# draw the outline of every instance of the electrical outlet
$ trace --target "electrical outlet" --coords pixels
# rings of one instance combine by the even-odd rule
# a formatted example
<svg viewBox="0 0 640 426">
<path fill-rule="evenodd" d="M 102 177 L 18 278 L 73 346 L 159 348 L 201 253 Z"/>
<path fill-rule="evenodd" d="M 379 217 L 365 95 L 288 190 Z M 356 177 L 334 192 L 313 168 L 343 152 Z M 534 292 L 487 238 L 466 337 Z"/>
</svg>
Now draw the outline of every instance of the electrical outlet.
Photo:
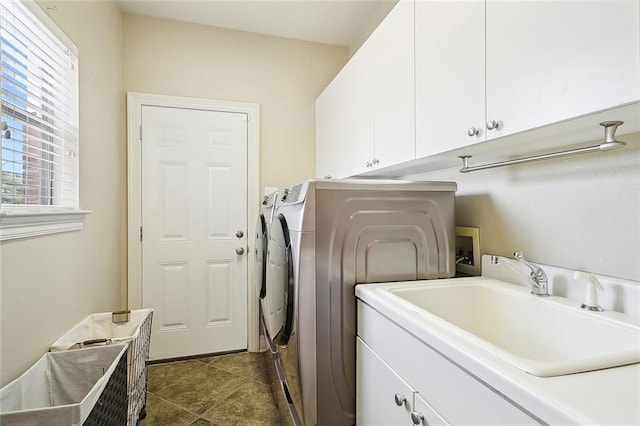
<svg viewBox="0 0 640 426">
<path fill-rule="evenodd" d="M 455 227 L 456 237 L 456 250 L 455 254 L 456 264 L 456 271 L 461 274 L 477 276 L 481 275 L 481 258 L 479 234 L 479 228 L 465 227 Z"/>
<path fill-rule="evenodd" d="M 278 188 L 276 187 L 265 187 L 264 190 L 264 195 L 267 195 L 272 193 L 278 191 Z"/>
</svg>

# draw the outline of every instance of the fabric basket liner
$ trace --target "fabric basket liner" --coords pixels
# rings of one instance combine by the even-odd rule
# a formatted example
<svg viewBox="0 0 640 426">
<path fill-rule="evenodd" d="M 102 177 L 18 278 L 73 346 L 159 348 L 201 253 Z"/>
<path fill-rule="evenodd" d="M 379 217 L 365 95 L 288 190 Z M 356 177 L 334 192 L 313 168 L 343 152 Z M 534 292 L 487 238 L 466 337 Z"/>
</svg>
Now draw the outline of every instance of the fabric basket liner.
<svg viewBox="0 0 640 426">
<path fill-rule="evenodd" d="M 112 323 L 112 312 L 91 314 L 50 346 L 49 351 L 62 351 L 70 349 L 77 344 L 91 340 L 106 339 L 110 345 L 134 340 L 138 336 L 141 324 L 153 311 L 152 309 L 131 310 L 129 321 L 124 323 Z"/>
<path fill-rule="evenodd" d="M 104 347 L 80 349 L 79 350 L 47 353 L 23 374 L 0 390 L 0 422 L 3 426 L 18 425 L 81 425 L 88 417 L 123 355 L 127 352 L 128 343 Z"/>
<path fill-rule="evenodd" d="M 91 314 L 75 326 L 60 338 L 50 345 L 49 351 L 60 351 L 75 350 L 81 347 L 91 347 L 104 348 L 113 344 L 124 343 L 129 343 L 129 350 L 127 354 L 128 391 L 128 426 L 136 426 L 138 422 L 146 416 L 146 396 L 147 368 L 153 313 L 153 309 L 129 310 L 128 321 L 113 323 L 112 318 L 112 312 L 98 313 Z"/>
</svg>

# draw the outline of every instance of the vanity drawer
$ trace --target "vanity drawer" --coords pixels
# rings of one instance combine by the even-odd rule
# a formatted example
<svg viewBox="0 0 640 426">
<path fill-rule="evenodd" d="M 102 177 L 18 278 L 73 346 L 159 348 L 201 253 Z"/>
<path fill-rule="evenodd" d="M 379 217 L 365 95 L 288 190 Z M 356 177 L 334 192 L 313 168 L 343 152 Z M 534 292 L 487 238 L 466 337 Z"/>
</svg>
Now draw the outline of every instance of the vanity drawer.
<svg viewBox="0 0 640 426">
<path fill-rule="evenodd" d="M 425 343 L 409 333 L 365 303 L 358 301 L 358 334 L 402 379 L 419 392 L 420 396 L 434 408 L 448 424 L 491 424 L 500 425 L 539 424 L 534 418 L 481 381 L 450 361 Z"/>
</svg>

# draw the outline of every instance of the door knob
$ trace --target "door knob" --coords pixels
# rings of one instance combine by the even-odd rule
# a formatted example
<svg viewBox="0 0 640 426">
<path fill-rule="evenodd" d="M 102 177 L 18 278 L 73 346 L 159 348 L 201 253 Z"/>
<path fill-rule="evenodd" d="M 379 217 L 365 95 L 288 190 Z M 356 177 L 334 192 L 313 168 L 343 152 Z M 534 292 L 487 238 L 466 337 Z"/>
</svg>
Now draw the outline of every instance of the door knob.
<svg viewBox="0 0 640 426">
<path fill-rule="evenodd" d="M 243 255 L 245 250 L 244 251 L 244 247 L 237 247 L 235 251 L 237 255 Z"/>
<path fill-rule="evenodd" d="M 468 136 L 472 137 L 474 136 L 478 136 L 480 132 L 480 130 L 475 127 L 470 127 L 467 132 Z"/>
<path fill-rule="evenodd" d="M 400 406 L 404 405 L 406 401 L 406 397 L 403 395 L 399 393 L 396 393 L 394 397 L 396 405 L 399 406 Z"/>
<path fill-rule="evenodd" d="M 245 235 L 244 234 L 242 230 L 238 230 L 235 235 L 236 235 L 237 238 L 241 238 Z"/>
</svg>

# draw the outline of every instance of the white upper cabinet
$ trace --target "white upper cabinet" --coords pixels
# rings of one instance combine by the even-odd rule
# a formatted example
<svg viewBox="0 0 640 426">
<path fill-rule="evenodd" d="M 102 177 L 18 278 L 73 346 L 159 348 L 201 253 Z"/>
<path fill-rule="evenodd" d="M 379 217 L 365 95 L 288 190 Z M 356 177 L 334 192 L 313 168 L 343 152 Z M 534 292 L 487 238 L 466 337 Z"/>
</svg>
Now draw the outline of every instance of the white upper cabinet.
<svg viewBox="0 0 640 426">
<path fill-rule="evenodd" d="M 499 128 L 488 131 L 487 139 L 515 133 L 635 101 L 640 98 L 640 0 L 522 1 L 486 0 L 486 86 L 487 98 L 486 121 L 494 120 L 500 124 Z"/>
<path fill-rule="evenodd" d="M 350 60 L 316 101 L 316 176 L 338 178 L 350 176 L 368 171 L 373 160 L 373 135 L 374 129 L 373 120 L 374 114 L 373 79 L 374 75 L 370 63 L 370 51 L 364 45 Z"/>
<path fill-rule="evenodd" d="M 413 32 L 413 0 L 401 0 L 339 73 L 316 101 L 316 176 L 340 178 L 371 171 L 375 169 L 414 159 L 415 151 Z"/>
<path fill-rule="evenodd" d="M 380 168 L 415 159 L 415 118 L 414 51 L 414 1 L 401 0 L 397 4 L 368 40 L 373 53 L 374 85 L 374 168 Z"/>
<path fill-rule="evenodd" d="M 416 139 L 416 157 L 420 158 L 485 140 L 485 34 L 484 1 L 435 1 L 417 0 L 415 4 L 415 23 Z"/>
<path fill-rule="evenodd" d="M 585 122 L 577 118 L 640 101 L 640 0 L 401 0 L 316 102 L 317 126 L 317 176 L 346 177 L 461 148 L 458 152 L 469 151 L 479 142 L 502 139 L 498 144 L 520 154 L 541 150 L 541 145 L 531 146 L 523 132 L 558 123 L 566 125 L 553 136 L 576 134 L 584 130 Z M 595 119 L 588 136 L 601 131 Z M 604 113 L 615 120 L 621 109 Z M 624 130 L 638 128 L 638 123 L 628 123 Z M 568 140 L 564 143 L 575 143 L 591 139 Z M 508 140 L 503 136 L 519 134 Z"/>
<path fill-rule="evenodd" d="M 416 154 L 418 158 L 547 125 L 635 101 L 640 100 L 640 13 L 638 0 L 540 1 L 473 0 L 467 1 L 442 0 L 438 1 L 416 0 Z"/>
</svg>

